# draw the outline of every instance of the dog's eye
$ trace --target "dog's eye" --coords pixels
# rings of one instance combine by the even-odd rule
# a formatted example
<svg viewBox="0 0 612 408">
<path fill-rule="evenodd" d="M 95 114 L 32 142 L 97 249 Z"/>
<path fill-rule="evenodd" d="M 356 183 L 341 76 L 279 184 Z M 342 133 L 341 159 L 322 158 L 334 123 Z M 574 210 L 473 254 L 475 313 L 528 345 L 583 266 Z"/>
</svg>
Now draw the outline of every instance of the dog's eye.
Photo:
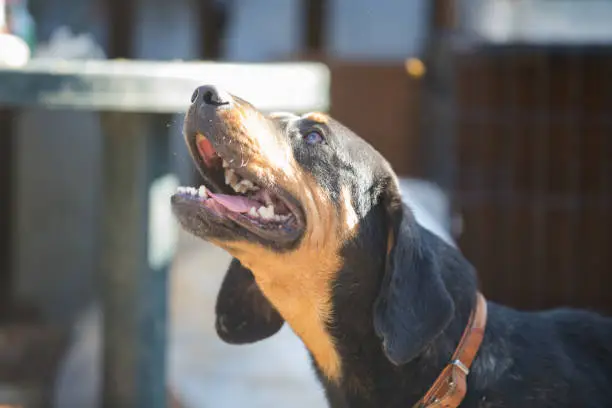
<svg viewBox="0 0 612 408">
<path fill-rule="evenodd" d="M 307 133 L 306 133 L 304 137 L 304 141 L 309 144 L 316 144 L 324 142 L 324 138 L 320 132 L 315 130 L 312 130 Z"/>
</svg>

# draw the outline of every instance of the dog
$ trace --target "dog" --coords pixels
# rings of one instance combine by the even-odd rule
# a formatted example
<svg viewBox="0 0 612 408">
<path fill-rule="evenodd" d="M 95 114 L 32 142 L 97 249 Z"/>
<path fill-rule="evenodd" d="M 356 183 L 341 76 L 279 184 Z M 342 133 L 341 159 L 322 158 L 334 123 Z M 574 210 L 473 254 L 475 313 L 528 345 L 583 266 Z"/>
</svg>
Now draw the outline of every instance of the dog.
<svg viewBox="0 0 612 408">
<path fill-rule="evenodd" d="M 242 99 L 209 84 L 196 90 L 185 118 L 184 135 L 189 152 L 204 179 L 205 187 L 182 187 L 170 198 L 173 211 L 183 229 L 228 251 L 233 257 L 220 290 L 216 306 L 216 330 L 221 339 L 232 344 L 251 344 L 276 334 L 286 321 L 307 347 L 316 373 L 325 390 L 331 408 L 457 407 L 582 407 L 612 407 L 612 319 L 587 311 L 564 309 L 535 312 L 518 311 L 483 299 L 473 266 L 457 250 L 418 224 L 400 196 L 397 177 L 389 163 L 368 143 L 328 115 L 315 112 L 299 116 L 283 112 L 266 115 Z"/>
</svg>

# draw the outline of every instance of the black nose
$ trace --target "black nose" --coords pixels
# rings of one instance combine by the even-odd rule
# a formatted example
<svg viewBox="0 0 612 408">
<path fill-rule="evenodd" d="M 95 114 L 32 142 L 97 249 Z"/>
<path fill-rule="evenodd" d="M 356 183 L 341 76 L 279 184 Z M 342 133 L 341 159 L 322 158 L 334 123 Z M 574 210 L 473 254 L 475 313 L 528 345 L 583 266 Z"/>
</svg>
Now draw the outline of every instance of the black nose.
<svg viewBox="0 0 612 408">
<path fill-rule="evenodd" d="M 195 90 L 192 96 L 191 101 L 192 104 L 201 105 L 207 105 L 217 107 L 230 104 L 232 100 L 231 95 L 215 86 L 210 85 L 206 85 L 200 87 Z"/>
</svg>

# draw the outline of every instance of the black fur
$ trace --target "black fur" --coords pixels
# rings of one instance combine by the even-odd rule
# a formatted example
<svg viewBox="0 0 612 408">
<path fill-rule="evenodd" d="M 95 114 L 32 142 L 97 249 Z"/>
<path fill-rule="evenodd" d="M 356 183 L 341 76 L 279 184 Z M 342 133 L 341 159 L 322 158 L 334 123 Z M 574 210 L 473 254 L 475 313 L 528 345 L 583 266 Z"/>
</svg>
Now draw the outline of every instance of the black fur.
<svg viewBox="0 0 612 408">
<path fill-rule="evenodd" d="M 257 285 L 250 270 L 242 266 L 237 259 L 233 259 L 223 280 L 217 300 L 216 309 L 216 330 L 221 339 L 231 344 L 241 344 L 250 343 L 267 338 L 280 330 L 284 321 L 278 312 L 264 296 Z"/>
<path fill-rule="evenodd" d="M 440 268 L 444 266 L 442 261 L 430 253 L 431 247 L 422 244 L 430 237 L 424 233 L 420 240 L 409 210 L 403 206 L 400 200 L 394 201 L 400 195 L 394 192 L 394 196 L 389 197 L 387 207 L 390 245 L 383 280 L 374 309 L 374 329 L 383 342 L 383 348 L 390 361 L 399 366 L 411 361 L 422 352 L 424 348 L 446 328 L 454 314 L 454 303 L 442 279 Z"/>
<path fill-rule="evenodd" d="M 328 382 L 315 366 L 315 370 L 326 390 L 330 405 L 335 408 L 404 408 L 413 406 L 426 392 L 449 360 L 459 341 L 475 302 L 477 283 L 473 268 L 460 252 L 417 224 L 409 208 L 402 204 L 395 176 L 388 163 L 373 148 L 344 126 L 332 120 L 323 125 L 301 118 L 275 119 L 278 143 L 290 142 L 297 162 L 318 181 L 333 199 L 344 188 L 351 193 L 352 203 L 360 221 L 357 235 L 345 244 L 341 254 L 344 263 L 333 284 L 333 320 L 327 329 L 335 341 L 342 362 L 343 374 L 339 384 Z M 612 407 L 612 320 L 594 313 L 567 309 L 529 313 L 515 310 L 489 302 L 487 327 L 482 345 L 468 377 L 468 391 L 462 407 L 521 408 L 579 408 Z M 221 337 L 232 344 L 257 341 L 276 333 L 283 324 L 283 319 L 258 289 L 251 273 L 234 260 L 222 287 L 217 304 L 218 328 Z M 326 142 L 318 146 L 304 145 L 300 137 L 314 127 L 325 136 Z M 187 217 L 182 218 L 196 235 L 199 231 Z"/>
</svg>

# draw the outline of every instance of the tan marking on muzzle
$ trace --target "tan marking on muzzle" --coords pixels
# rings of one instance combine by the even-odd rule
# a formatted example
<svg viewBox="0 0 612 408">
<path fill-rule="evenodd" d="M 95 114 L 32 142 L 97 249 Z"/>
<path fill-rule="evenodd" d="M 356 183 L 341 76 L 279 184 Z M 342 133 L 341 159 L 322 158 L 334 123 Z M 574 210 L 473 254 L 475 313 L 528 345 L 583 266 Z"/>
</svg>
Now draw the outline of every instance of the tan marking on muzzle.
<svg viewBox="0 0 612 408">
<path fill-rule="evenodd" d="M 238 165 L 246 167 L 260 179 L 272 183 L 276 182 L 276 178 L 282 176 L 287 179 L 294 179 L 294 164 L 290 147 L 286 141 L 279 140 L 272 125 L 261 113 L 249 108 L 245 109 L 240 107 L 220 113 L 226 128 L 226 133 L 232 136 L 228 143 L 242 161 Z"/>
</svg>

